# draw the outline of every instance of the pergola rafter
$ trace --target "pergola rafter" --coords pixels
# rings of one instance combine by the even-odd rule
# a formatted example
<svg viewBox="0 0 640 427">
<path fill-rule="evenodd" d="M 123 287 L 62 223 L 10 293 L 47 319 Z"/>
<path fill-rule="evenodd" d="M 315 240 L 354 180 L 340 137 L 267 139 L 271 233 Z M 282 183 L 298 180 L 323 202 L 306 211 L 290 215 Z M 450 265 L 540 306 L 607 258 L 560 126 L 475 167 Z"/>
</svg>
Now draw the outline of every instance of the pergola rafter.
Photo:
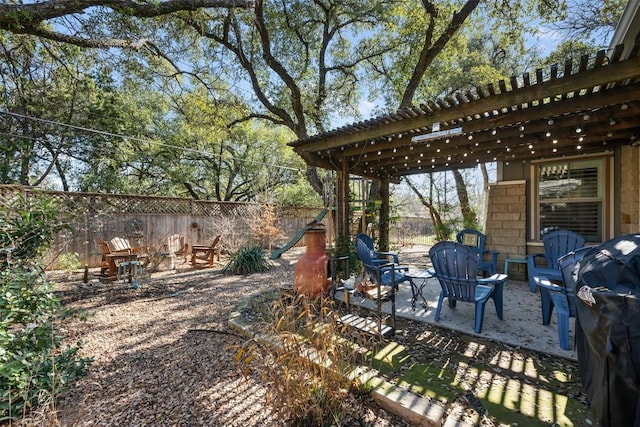
<svg viewBox="0 0 640 427">
<path fill-rule="evenodd" d="M 636 144 L 640 136 L 640 59 L 637 48 L 627 60 L 620 60 L 621 45 L 607 57 L 603 49 L 592 59 L 583 56 L 577 64 L 569 60 L 562 66 L 554 65 L 546 72 L 540 70 L 493 84 L 408 108 L 291 143 L 292 147 L 311 165 L 338 171 L 346 169 L 352 174 L 373 178 L 386 178 L 397 182 L 401 176 L 458 168 L 473 167 L 480 162 L 529 160 L 533 157 L 562 156 L 605 151 L 621 144 Z"/>
<path fill-rule="evenodd" d="M 408 175 L 473 167 L 480 163 L 497 162 L 527 162 L 533 159 L 548 159 L 585 154 L 612 152 L 621 145 L 637 145 L 640 141 L 640 44 L 636 35 L 636 42 L 627 55 L 622 45 L 611 48 L 609 57 L 603 49 L 593 57 L 583 56 L 576 62 L 569 60 L 546 71 L 538 70 L 492 84 L 475 88 L 306 138 L 289 144 L 309 165 L 336 171 L 338 180 L 337 237 L 346 237 L 350 232 L 348 181 L 350 174 L 380 180 L 382 203 L 380 210 L 380 248 L 388 249 L 388 184 Z"/>
</svg>

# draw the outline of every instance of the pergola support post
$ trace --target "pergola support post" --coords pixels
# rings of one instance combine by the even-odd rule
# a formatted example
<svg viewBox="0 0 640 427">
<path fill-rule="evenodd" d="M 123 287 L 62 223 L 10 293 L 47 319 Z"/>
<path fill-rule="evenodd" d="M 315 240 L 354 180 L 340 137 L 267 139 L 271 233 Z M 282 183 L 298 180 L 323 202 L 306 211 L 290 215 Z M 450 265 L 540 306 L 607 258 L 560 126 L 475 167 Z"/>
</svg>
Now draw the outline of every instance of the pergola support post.
<svg viewBox="0 0 640 427">
<path fill-rule="evenodd" d="M 379 216 L 379 237 L 378 246 L 380 251 L 389 251 L 389 237 L 390 205 L 390 193 L 389 189 L 390 181 L 388 177 L 380 178 L 380 194 L 381 200 Z"/>
<path fill-rule="evenodd" d="M 349 209 L 350 190 L 349 189 L 349 175 L 347 162 L 346 161 L 342 163 L 342 170 L 336 172 L 337 189 L 336 206 L 336 245 L 339 251 L 345 247 L 343 246 L 351 243 L 350 224 L 351 221 Z"/>
</svg>

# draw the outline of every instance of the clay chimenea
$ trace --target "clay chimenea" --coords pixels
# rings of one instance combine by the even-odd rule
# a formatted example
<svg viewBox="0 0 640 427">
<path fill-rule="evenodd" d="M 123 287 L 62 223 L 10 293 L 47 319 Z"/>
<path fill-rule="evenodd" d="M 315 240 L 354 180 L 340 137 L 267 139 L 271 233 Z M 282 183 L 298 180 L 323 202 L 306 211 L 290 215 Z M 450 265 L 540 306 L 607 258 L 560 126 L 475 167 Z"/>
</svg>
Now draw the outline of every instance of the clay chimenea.
<svg viewBox="0 0 640 427">
<path fill-rule="evenodd" d="M 313 299 L 328 293 L 331 285 L 331 280 L 327 277 L 328 265 L 328 258 L 326 252 L 326 235 L 325 226 L 318 222 L 305 232 L 306 250 L 305 254 L 297 261 L 294 272 L 294 288 L 297 293 Z"/>
</svg>

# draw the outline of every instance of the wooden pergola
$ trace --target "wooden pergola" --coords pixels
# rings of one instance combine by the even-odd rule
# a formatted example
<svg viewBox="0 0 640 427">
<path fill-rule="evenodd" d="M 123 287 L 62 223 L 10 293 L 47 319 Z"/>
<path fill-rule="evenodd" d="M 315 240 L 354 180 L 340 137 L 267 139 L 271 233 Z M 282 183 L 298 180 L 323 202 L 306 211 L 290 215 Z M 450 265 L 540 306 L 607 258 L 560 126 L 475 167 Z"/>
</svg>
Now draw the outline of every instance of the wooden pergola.
<svg viewBox="0 0 640 427">
<path fill-rule="evenodd" d="M 622 145 L 639 145 L 640 139 L 640 33 L 629 53 L 622 57 L 623 45 L 616 46 L 608 56 L 605 49 L 593 57 L 583 56 L 578 63 L 568 59 L 564 64 L 498 82 L 416 106 L 339 128 L 290 143 L 296 152 L 310 165 L 336 171 L 338 187 L 336 230 L 338 236 L 348 236 L 350 223 L 348 215 L 349 188 L 348 181 L 351 174 L 381 180 L 380 242 L 384 245 L 388 242 L 389 183 L 398 182 L 402 176 L 476 166 L 480 163 L 495 162 L 518 162 L 611 151 Z"/>
</svg>

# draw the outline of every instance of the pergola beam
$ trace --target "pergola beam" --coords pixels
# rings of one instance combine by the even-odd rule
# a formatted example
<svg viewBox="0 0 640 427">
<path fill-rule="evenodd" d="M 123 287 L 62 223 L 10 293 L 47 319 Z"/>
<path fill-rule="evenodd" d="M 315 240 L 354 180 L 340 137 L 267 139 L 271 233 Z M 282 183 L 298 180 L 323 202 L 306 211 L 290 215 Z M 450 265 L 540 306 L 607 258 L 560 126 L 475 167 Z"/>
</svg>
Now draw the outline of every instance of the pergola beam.
<svg viewBox="0 0 640 427">
<path fill-rule="evenodd" d="M 339 133 L 340 129 L 333 131 L 337 134 L 326 133 L 319 139 L 312 137 L 306 140 L 297 141 L 291 144 L 297 152 L 308 151 L 323 151 L 358 142 L 382 138 L 392 135 L 403 134 L 421 128 L 430 129 L 433 123 L 442 123 L 505 108 L 509 109 L 513 107 L 580 91 L 590 87 L 606 85 L 615 85 L 626 80 L 637 77 L 640 66 L 640 57 L 635 57 L 624 61 L 579 72 L 570 76 L 539 82 L 534 85 L 514 89 L 510 92 L 497 94 L 492 96 L 470 100 L 464 104 L 455 104 L 428 113 L 407 118 L 399 118 L 394 121 L 388 116 L 384 119 L 374 119 L 361 123 L 362 128 L 347 134 Z"/>
</svg>

